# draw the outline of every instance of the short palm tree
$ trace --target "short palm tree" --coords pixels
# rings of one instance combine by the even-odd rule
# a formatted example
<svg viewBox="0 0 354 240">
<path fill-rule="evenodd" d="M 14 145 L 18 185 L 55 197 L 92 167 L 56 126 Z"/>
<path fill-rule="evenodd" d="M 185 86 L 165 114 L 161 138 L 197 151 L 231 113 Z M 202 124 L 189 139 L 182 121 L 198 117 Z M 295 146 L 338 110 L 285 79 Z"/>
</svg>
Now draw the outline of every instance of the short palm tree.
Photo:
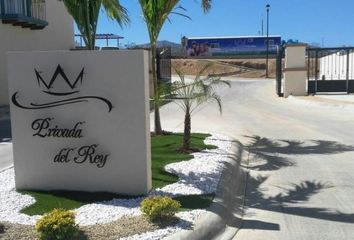
<svg viewBox="0 0 354 240">
<path fill-rule="evenodd" d="M 210 101 L 215 101 L 218 105 L 220 113 L 222 112 L 221 98 L 216 92 L 215 87 L 221 85 L 226 85 L 231 87 L 230 82 L 217 77 L 208 77 L 210 76 L 203 77 L 204 72 L 213 64 L 207 64 L 202 68 L 194 79 L 187 81 L 183 73 L 176 69 L 179 79 L 172 84 L 172 91 L 174 102 L 183 110 L 185 114 L 184 121 L 184 133 L 182 151 L 188 151 L 193 150 L 190 145 L 191 143 L 191 117 L 194 111 L 201 106 L 201 105 Z"/>
<path fill-rule="evenodd" d="M 158 38 L 161 30 L 166 21 L 171 13 L 187 17 L 187 16 L 173 10 L 180 9 L 184 9 L 181 7 L 176 7 L 180 0 L 139 0 L 139 1 L 147 27 L 149 35 L 152 55 L 151 54 L 152 68 L 153 77 L 154 99 L 154 113 L 155 119 L 154 118 L 155 135 L 162 135 L 162 129 L 159 109 L 160 105 L 160 98 L 161 92 L 158 81 L 156 71 L 156 65 L 157 43 Z M 212 0 L 203 0 L 201 1 L 203 11 L 206 12 L 210 10 Z"/>
<path fill-rule="evenodd" d="M 95 47 L 96 34 L 97 30 L 97 25 L 101 7 L 103 7 L 106 13 L 109 18 L 116 21 L 121 27 L 129 22 L 129 19 L 127 11 L 120 3 L 119 0 L 61 0 L 65 2 L 64 3 L 69 13 L 73 18 L 82 36 L 87 49 L 93 50 Z"/>
</svg>

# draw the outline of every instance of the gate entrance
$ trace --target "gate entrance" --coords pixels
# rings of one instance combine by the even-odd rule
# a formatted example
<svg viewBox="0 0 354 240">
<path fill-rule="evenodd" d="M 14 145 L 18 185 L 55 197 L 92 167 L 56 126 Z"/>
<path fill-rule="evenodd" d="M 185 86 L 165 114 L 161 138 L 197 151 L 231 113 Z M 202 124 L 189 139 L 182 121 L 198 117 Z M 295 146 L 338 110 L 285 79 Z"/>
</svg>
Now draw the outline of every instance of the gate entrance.
<svg viewBox="0 0 354 240">
<path fill-rule="evenodd" d="M 343 93 L 354 93 L 354 47 L 345 47 L 341 48 L 308 48 L 307 51 L 308 91 L 309 94 L 326 93 L 334 92 Z"/>
<path fill-rule="evenodd" d="M 282 79 L 283 77 L 283 66 L 284 48 L 281 46 L 280 46 L 277 51 L 276 64 L 276 92 L 279 97 L 283 97 Z"/>
</svg>

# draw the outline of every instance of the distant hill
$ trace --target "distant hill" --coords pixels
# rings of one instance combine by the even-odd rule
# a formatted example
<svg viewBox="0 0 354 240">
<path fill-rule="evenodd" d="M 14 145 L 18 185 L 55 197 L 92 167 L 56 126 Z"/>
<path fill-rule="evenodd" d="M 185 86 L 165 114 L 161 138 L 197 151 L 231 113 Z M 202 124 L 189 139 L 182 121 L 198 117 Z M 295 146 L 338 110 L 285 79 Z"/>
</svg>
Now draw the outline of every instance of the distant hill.
<svg viewBox="0 0 354 240">
<path fill-rule="evenodd" d="M 181 48 L 181 44 L 180 44 L 173 42 L 165 40 L 161 40 L 163 41 L 158 41 L 157 44 L 158 47 L 171 47 L 172 49 L 175 48 L 179 48 L 179 49 Z M 135 47 L 142 48 L 150 48 L 150 43 L 145 43 L 147 44 L 141 44 L 135 45 Z"/>
</svg>

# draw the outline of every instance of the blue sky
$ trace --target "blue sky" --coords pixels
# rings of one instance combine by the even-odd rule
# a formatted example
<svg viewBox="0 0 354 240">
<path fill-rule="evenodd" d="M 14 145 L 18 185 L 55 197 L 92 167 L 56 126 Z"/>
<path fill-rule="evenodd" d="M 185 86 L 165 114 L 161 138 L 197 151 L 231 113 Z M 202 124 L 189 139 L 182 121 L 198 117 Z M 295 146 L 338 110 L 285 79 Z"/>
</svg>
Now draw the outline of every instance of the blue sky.
<svg viewBox="0 0 354 240">
<path fill-rule="evenodd" d="M 268 2 L 271 6 L 270 17 L 270 34 L 281 35 L 283 39 L 287 39 L 291 38 L 310 43 L 314 42 L 328 46 L 354 45 L 354 0 L 338 0 L 334 1 L 326 0 L 220 0 L 214 0 L 213 7 L 210 13 L 204 15 L 201 10 L 199 0 L 181 0 L 181 5 L 187 9 L 186 14 L 192 18 L 192 20 L 178 16 L 171 16 L 172 23 L 166 23 L 160 35 L 160 40 L 167 40 L 179 43 L 181 36 L 218 36 L 241 35 L 257 35 L 261 28 L 261 19 L 266 17 L 265 6 Z M 148 42 L 148 35 L 146 31 L 145 24 L 141 16 L 141 11 L 137 0 L 121 0 L 121 2 L 128 10 L 131 17 L 131 21 L 130 25 L 122 29 L 114 22 L 108 20 L 103 12 L 100 17 L 98 33 L 113 33 L 121 35 L 125 37 L 122 43 L 144 43 Z"/>
</svg>

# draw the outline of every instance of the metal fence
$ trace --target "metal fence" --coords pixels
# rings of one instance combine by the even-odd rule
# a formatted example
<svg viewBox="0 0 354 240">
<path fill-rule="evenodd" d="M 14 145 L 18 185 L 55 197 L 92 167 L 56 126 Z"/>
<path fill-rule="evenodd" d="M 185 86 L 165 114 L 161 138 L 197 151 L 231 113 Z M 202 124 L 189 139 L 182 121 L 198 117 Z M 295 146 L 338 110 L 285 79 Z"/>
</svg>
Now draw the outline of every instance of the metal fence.
<svg viewBox="0 0 354 240">
<path fill-rule="evenodd" d="M 313 94 L 320 92 L 339 92 L 354 93 L 354 47 L 343 47 L 341 48 L 311 48 L 307 49 L 307 60 L 308 82 L 308 93 Z"/>
<path fill-rule="evenodd" d="M 276 64 L 276 92 L 279 97 L 283 97 L 283 89 L 282 85 L 283 73 L 283 64 L 284 52 L 285 52 L 283 47 L 279 47 L 277 51 Z"/>
</svg>

